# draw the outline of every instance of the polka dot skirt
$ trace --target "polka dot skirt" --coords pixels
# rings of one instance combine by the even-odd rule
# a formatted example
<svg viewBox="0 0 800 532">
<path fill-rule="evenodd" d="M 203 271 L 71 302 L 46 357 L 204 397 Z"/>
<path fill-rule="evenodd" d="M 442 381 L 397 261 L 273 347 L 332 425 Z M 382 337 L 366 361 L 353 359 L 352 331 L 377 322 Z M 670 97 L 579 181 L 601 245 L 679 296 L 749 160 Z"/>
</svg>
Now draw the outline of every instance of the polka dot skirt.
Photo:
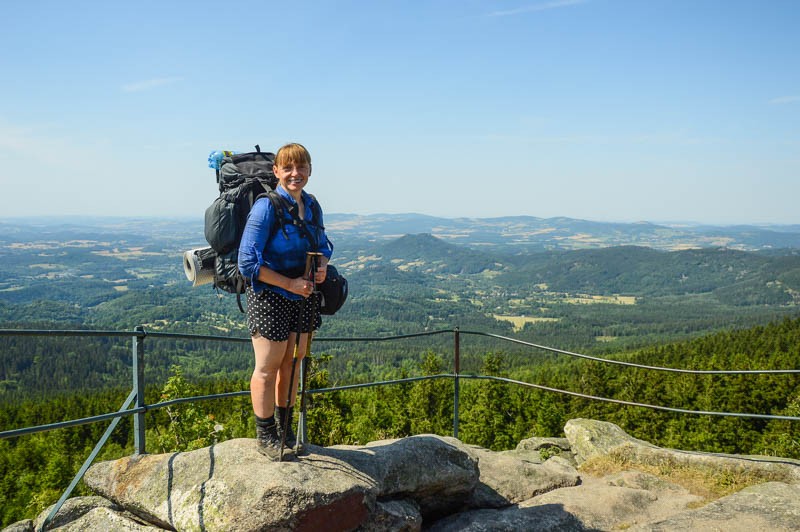
<svg viewBox="0 0 800 532">
<path fill-rule="evenodd" d="M 249 286 L 246 291 L 248 328 L 252 336 L 260 335 L 272 341 L 287 341 L 290 332 L 309 332 L 309 323 L 312 331 L 318 329 L 321 324 L 321 319 L 316 301 L 316 293 L 305 300 L 291 300 L 266 288 L 257 294 Z M 298 331 L 298 320 L 301 310 L 303 313 L 301 330 Z"/>
</svg>

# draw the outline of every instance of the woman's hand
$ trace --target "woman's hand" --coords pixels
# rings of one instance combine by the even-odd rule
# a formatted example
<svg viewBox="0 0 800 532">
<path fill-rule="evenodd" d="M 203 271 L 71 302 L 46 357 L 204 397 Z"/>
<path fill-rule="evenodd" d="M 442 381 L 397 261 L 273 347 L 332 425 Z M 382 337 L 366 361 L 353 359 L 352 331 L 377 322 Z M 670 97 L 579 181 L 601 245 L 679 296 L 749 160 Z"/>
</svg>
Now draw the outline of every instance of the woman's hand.
<svg viewBox="0 0 800 532">
<path fill-rule="evenodd" d="M 299 277 L 300 278 L 291 279 L 287 290 L 291 292 L 302 296 L 303 297 L 308 297 L 311 295 L 313 288 L 313 283 L 309 280 Z"/>
</svg>

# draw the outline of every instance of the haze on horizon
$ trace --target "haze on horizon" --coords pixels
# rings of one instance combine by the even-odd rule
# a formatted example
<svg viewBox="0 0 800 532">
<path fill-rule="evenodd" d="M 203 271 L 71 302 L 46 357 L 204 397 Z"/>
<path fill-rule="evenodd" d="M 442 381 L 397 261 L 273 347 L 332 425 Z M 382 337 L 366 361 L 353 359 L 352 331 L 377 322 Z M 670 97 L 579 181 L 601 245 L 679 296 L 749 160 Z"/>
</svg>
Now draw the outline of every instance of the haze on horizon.
<svg viewBox="0 0 800 532">
<path fill-rule="evenodd" d="M 0 89 L 0 217 L 67 215 L 200 218 L 217 191 L 213 172 L 205 163 L 210 150 L 250 151 L 255 143 L 270 151 L 289 141 L 303 142 L 311 151 L 315 167 L 308 190 L 318 196 L 327 213 L 422 213 L 437 217 L 560 216 L 596 221 L 720 224 L 800 224 L 800 70 L 798 66 L 800 3 L 789 0 L 754 1 L 517 0 L 446 0 L 426 3 L 372 2 L 280 4 L 233 1 L 224 8 L 209 1 L 161 3 L 149 0 L 132 4 L 86 1 L 77 6 L 49 0 L 15 4 L 0 41 L 7 53 L 0 60 L 5 79 Z M 227 28 L 220 21 L 232 15 L 256 22 Z"/>
</svg>

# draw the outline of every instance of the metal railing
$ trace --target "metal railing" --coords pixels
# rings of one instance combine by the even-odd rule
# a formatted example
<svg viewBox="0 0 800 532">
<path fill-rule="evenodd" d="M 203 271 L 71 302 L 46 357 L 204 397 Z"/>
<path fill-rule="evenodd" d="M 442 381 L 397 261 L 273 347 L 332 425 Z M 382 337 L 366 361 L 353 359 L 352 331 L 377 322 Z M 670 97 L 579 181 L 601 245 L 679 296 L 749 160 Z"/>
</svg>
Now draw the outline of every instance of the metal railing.
<svg viewBox="0 0 800 532">
<path fill-rule="evenodd" d="M 64 493 L 44 521 L 42 529 L 46 528 L 93 462 L 122 418 L 129 416 L 133 417 L 134 449 L 136 454 L 146 454 L 145 413 L 181 403 L 248 395 L 248 390 L 182 398 L 149 404 L 145 400 L 145 338 L 150 337 L 250 344 L 250 339 L 209 335 L 147 331 L 141 325 L 130 331 L 0 329 L 0 337 L 23 336 L 46 337 L 131 337 L 132 390 L 118 411 L 78 419 L 0 432 L 0 439 L 4 439 L 80 425 L 111 420 L 110 424 Z M 315 343 L 370 342 L 383 342 L 410 338 L 449 334 L 453 334 L 453 373 L 441 374 L 306 390 L 305 371 L 301 371 L 300 393 L 309 395 L 435 379 L 452 379 L 454 383 L 453 410 L 453 436 L 459 438 L 459 407 L 461 379 L 492 380 L 592 400 L 678 413 L 687 414 L 778 420 L 800 421 L 800 417 L 754 413 L 697 411 L 595 396 L 497 376 L 461 374 L 461 335 L 470 335 L 487 337 L 561 355 L 603 363 L 648 370 L 686 374 L 711 375 L 800 374 L 800 369 L 742 370 L 697 370 L 652 366 L 590 356 L 489 333 L 474 331 L 462 331 L 457 327 L 453 329 L 390 336 L 368 337 L 315 337 Z M 305 401 L 301 401 L 299 440 L 304 442 L 306 431 Z"/>
</svg>

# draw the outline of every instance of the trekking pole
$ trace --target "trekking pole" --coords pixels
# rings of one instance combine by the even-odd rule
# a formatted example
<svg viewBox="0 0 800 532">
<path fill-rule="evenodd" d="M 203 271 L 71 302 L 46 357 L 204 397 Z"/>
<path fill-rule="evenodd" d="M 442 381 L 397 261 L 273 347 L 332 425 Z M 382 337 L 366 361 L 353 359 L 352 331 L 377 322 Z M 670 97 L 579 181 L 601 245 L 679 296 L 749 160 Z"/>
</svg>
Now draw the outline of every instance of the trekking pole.
<svg viewBox="0 0 800 532">
<path fill-rule="evenodd" d="M 301 307 L 298 317 L 297 330 L 295 337 L 292 362 L 289 383 L 289 390 L 285 405 L 287 414 L 284 420 L 281 435 L 281 441 L 279 461 L 283 461 L 284 451 L 287 431 L 291 423 L 288 414 L 294 389 L 294 377 L 296 369 L 298 350 L 299 350 L 301 331 L 308 298 L 304 298 Z M 312 269 L 316 260 L 316 254 L 311 252 L 307 252 L 306 259 L 304 278 L 314 283 L 315 277 Z M 315 287 L 312 283 L 312 294 Z"/>
<path fill-rule="evenodd" d="M 307 404 L 306 393 L 308 385 L 308 365 L 310 352 L 307 352 L 301 363 L 300 385 L 301 387 L 300 392 L 301 396 L 300 401 L 300 410 L 298 418 L 297 445 L 295 454 L 300 455 L 305 453 L 307 441 Z"/>
<path fill-rule="evenodd" d="M 298 423 L 298 437 L 297 450 L 298 454 L 304 451 L 307 442 L 306 419 L 306 410 L 307 404 L 306 400 L 308 365 L 308 358 L 311 353 L 311 347 L 314 331 L 309 331 L 306 344 L 305 356 L 301 362 L 301 379 L 302 383 L 300 403 L 300 411 Z M 308 252 L 312 257 L 312 287 L 313 289 L 310 298 L 313 298 L 311 320 L 315 320 L 315 315 L 318 310 L 319 300 L 319 295 L 316 285 L 316 271 L 319 264 L 319 260 L 323 255 L 319 252 Z"/>
</svg>

